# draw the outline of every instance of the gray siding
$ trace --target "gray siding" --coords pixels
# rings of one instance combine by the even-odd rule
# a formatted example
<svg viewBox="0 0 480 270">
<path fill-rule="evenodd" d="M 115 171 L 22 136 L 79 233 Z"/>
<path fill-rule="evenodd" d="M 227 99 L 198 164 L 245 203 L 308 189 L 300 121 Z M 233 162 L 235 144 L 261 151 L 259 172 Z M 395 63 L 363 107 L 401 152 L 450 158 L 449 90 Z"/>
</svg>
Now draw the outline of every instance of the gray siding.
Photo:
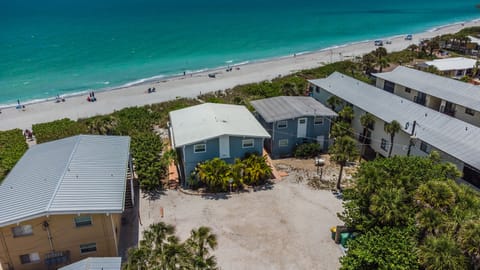
<svg viewBox="0 0 480 270">
<path fill-rule="evenodd" d="M 265 146 L 270 153 L 271 157 L 275 159 L 285 157 L 292 156 L 296 147 L 300 144 L 307 142 L 316 142 L 318 136 L 323 136 L 324 138 L 322 145 L 325 152 L 328 148 L 329 144 L 329 137 L 331 117 L 323 117 L 323 123 L 319 125 L 314 125 L 314 117 L 299 117 L 302 118 L 307 118 L 307 133 L 305 138 L 297 138 L 298 118 L 288 119 L 286 128 L 278 128 L 278 121 L 273 123 L 266 123 L 265 121 L 261 116 L 257 115 L 258 120 L 271 136 L 273 138 L 265 140 Z M 280 140 L 288 140 L 288 146 L 280 146 Z"/>
<path fill-rule="evenodd" d="M 185 186 L 191 174 L 195 169 L 198 164 L 203 162 L 220 156 L 219 137 L 210 139 L 203 142 L 187 145 L 182 148 L 177 148 L 177 153 L 179 153 L 179 167 L 181 171 L 182 185 Z M 263 138 L 257 138 L 241 137 L 229 136 L 230 158 L 222 158 L 228 163 L 233 163 L 236 158 L 244 158 L 246 154 L 253 153 L 262 154 L 263 148 Z M 206 151 L 202 153 L 194 153 L 194 145 L 203 143 L 206 144 Z M 242 148 L 242 140 L 246 139 L 254 139 L 254 147 L 250 148 Z"/>
</svg>

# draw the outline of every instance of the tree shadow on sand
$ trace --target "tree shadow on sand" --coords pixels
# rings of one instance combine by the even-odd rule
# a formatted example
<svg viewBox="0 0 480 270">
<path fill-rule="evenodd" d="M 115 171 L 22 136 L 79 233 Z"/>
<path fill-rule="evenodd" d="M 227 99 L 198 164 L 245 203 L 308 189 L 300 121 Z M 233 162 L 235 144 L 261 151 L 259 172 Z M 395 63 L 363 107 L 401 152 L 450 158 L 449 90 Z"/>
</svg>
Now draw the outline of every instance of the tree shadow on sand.
<svg viewBox="0 0 480 270">
<path fill-rule="evenodd" d="M 157 189 L 145 191 L 142 191 L 143 198 L 145 198 L 148 200 L 156 200 L 160 198 L 160 196 L 165 195 L 165 189 L 159 188 L 157 188 Z"/>
</svg>

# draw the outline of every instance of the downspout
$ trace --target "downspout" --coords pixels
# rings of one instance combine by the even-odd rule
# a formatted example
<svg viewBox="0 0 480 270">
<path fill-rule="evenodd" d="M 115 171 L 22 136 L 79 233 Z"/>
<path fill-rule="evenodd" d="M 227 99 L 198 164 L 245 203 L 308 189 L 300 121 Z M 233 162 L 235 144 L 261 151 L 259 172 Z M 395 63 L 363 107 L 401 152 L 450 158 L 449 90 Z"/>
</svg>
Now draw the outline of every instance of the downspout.
<svg viewBox="0 0 480 270">
<path fill-rule="evenodd" d="M 411 134 L 410 135 L 409 144 L 407 153 L 407 157 L 410 156 L 411 149 L 413 142 L 412 135 L 413 137 L 415 133 L 416 121 L 413 121 L 413 125 Z"/>
<path fill-rule="evenodd" d="M 275 139 L 274 140 L 275 134 L 275 128 L 276 122 L 274 122 L 276 121 L 272 122 L 272 134 L 270 149 L 271 152 L 274 157 L 277 155 L 275 154 L 274 153 L 274 149 L 273 147 Z"/>
<path fill-rule="evenodd" d="M 132 205 L 135 205 L 135 199 L 133 182 L 134 178 L 134 173 L 132 159 L 131 155 L 129 155 L 129 165 L 131 174 L 130 175 L 130 181 L 131 195 Z"/>
<path fill-rule="evenodd" d="M 54 252 L 54 247 L 52 239 L 51 232 L 49 228 L 49 223 L 46 219 L 42 224 L 43 228 L 47 231 L 47 234 L 50 246 L 51 252 Z"/>
<path fill-rule="evenodd" d="M 110 217 L 112 228 L 112 232 L 114 237 L 115 249 L 115 256 L 118 256 L 118 245 L 116 233 L 113 219 L 112 215 L 110 213 Z"/>
<path fill-rule="evenodd" d="M 0 230 L 0 235 L 1 243 L 5 251 L 7 257 L 8 263 L 8 264 L 9 269 L 13 268 L 13 264 L 8 247 L 6 244 L 6 242 L 4 236 L 3 231 Z M 0 266 L 1 268 L 1 264 Z"/>
<path fill-rule="evenodd" d="M 185 188 L 187 181 L 186 168 L 185 151 L 185 145 L 183 145 L 182 148 L 182 153 L 183 169 L 183 175 L 184 173 L 183 178 L 184 178 L 183 181 L 184 181 L 183 185 Z"/>
</svg>

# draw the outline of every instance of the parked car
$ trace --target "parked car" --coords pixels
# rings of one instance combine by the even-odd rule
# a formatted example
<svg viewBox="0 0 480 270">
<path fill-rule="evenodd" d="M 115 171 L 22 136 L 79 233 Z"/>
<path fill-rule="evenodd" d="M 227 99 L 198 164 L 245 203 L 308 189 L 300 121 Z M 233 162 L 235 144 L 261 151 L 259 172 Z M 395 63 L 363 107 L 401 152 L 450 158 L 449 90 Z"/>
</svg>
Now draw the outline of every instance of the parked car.
<svg viewBox="0 0 480 270">
<path fill-rule="evenodd" d="M 375 40 L 374 43 L 375 46 L 383 46 L 383 41 L 381 40 Z"/>
<path fill-rule="evenodd" d="M 408 34 L 405 38 L 405 40 L 412 40 L 413 36 L 410 34 Z"/>
</svg>

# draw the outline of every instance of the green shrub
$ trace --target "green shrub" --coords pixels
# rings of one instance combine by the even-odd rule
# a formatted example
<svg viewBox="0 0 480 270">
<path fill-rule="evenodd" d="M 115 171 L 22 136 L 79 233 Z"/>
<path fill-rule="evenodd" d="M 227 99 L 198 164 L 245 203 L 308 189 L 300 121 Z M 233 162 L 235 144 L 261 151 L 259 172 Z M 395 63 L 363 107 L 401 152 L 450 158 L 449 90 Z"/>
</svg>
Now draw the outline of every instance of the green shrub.
<svg viewBox="0 0 480 270">
<path fill-rule="evenodd" d="M 7 131 L 0 131 L 0 182 L 1 182 L 27 150 L 28 146 L 23 135 L 22 130 L 18 129 L 14 129 Z"/>
<path fill-rule="evenodd" d="M 62 119 L 51 122 L 38 124 L 34 124 L 32 128 L 36 139 L 37 143 L 42 143 L 60 139 L 81 134 L 87 133 L 87 129 L 85 125 L 79 122 L 74 121 L 67 118 Z"/>
<path fill-rule="evenodd" d="M 314 157 L 321 153 L 321 146 L 317 143 L 305 143 L 297 146 L 295 150 L 294 155 L 297 158 L 309 158 Z"/>
</svg>

